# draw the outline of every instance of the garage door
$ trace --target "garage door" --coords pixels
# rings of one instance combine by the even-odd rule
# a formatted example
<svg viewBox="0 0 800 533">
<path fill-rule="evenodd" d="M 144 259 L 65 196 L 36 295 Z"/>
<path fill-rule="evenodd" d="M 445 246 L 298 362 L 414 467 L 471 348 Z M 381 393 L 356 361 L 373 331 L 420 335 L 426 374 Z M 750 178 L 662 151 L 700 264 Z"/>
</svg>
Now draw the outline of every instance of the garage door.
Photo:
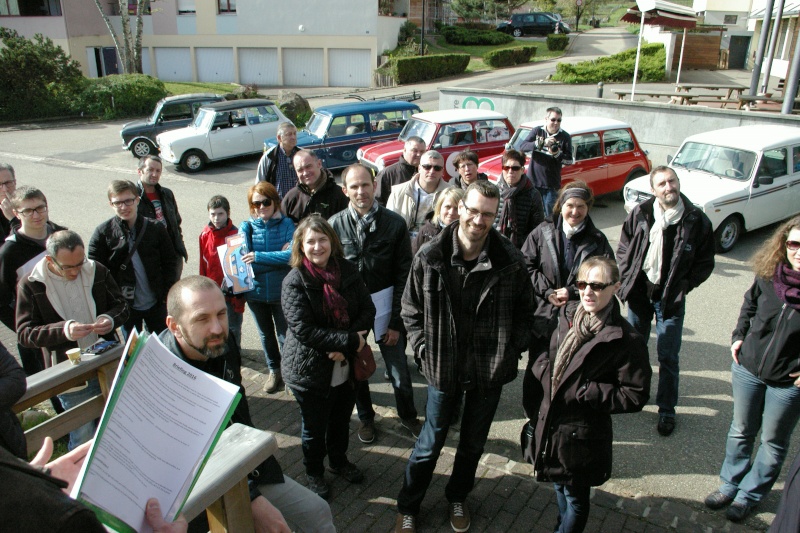
<svg viewBox="0 0 800 533">
<path fill-rule="evenodd" d="M 238 48 L 239 55 L 240 83 L 245 84 L 255 84 L 259 86 L 276 86 L 280 84 L 279 78 L 277 48 Z"/>
<path fill-rule="evenodd" d="M 163 81 L 180 81 L 189 82 L 193 81 L 192 77 L 191 58 L 189 48 L 162 48 L 155 48 L 155 53 L 157 72 L 158 77 Z"/>
<path fill-rule="evenodd" d="M 323 85 L 323 69 L 324 65 L 322 49 L 303 49 L 283 48 L 283 61 L 284 85 L 293 86 L 319 86 Z"/>
<path fill-rule="evenodd" d="M 329 61 L 329 85 L 341 87 L 369 87 L 371 84 L 371 78 L 372 66 L 370 58 L 371 54 L 369 49 L 329 49 L 328 53 Z"/>
<path fill-rule="evenodd" d="M 203 82 L 216 82 L 229 83 L 234 81 L 233 58 L 233 52 L 232 48 L 196 48 L 196 54 L 198 81 Z"/>
</svg>

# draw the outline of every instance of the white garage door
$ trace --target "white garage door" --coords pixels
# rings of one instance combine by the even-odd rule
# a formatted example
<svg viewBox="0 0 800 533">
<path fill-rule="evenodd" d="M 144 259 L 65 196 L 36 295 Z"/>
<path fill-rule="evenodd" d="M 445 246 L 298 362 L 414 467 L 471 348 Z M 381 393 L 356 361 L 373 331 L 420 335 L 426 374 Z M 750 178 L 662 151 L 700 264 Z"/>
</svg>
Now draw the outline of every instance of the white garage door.
<svg viewBox="0 0 800 533">
<path fill-rule="evenodd" d="M 192 77 L 191 58 L 189 48 L 171 48 L 161 47 L 155 49 L 155 54 L 158 79 L 165 81 L 180 81 L 189 82 L 193 81 Z"/>
<path fill-rule="evenodd" d="M 255 84 L 259 86 L 274 86 L 279 85 L 278 56 L 276 48 L 238 48 L 239 57 L 240 83 L 245 84 Z"/>
<path fill-rule="evenodd" d="M 232 48 L 196 48 L 195 52 L 196 54 L 198 81 L 203 82 L 216 82 L 229 83 L 234 81 L 233 56 L 233 52 Z"/>
<path fill-rule="evenodd" d="M 371 54 L 369 49 L 329 49 L 328 53 L 329 59 L 329 85 L 340 87 L 369 87 L 371 84 L 371 62 L 370 58 Z"/>
<path fill-rule="evenodd" d="M 319 86 L 323 85 L 323 69 L 324 65 L 322 49 L 303 49 L 283 48 L 283 61 L 284 85 L 293 86 Z"/>
</svg>

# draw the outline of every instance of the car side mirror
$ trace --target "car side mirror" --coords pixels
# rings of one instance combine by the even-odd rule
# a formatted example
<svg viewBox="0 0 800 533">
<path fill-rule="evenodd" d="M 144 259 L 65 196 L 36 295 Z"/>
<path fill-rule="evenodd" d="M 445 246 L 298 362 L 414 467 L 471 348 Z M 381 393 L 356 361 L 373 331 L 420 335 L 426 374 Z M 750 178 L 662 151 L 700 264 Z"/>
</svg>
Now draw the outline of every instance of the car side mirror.
<svg viewBox="0 0 800 533">
<path fill-rule="evenodd" d="M 164 119 L 162 115 L 159 115 L 156 122 L 159 124 L 162 124 L 164 121 Z"/>
<path fill-rule="evenodd" d="M 441 143 L 435 143 L 432 147 L 432 149 L 441 149 L 442 147 Z"/>
<path fill-rule="evenodd" d="M 774 180 L 774 178 L 764 175 L 760 175 L 762 176 L 758 176 L 757 181 L 758 184 L 769 185 L 773 184 Z"/>
<path fill-rule="evenodd" d="M 667 155 L 666 160 L 667 160 L 667 164 L 670 164 L 672 162 L 673 158 L 673 156 L 671 155 Z"/>
</svg>

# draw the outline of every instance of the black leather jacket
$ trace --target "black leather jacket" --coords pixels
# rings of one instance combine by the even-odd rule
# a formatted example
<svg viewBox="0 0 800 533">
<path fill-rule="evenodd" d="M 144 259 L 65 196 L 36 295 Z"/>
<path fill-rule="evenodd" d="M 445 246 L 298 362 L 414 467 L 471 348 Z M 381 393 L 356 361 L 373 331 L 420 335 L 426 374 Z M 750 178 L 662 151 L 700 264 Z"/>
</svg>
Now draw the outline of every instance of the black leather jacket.
<svg viewBox="0 0 800 533">
<path fill-rule="evenodd" d="M 188 261 L 188 254 L 183 239 L 181 225 L 182 221 L 175 198 L 171 190 L 156 184 L 155 188 L 161 200 L 162 211 L 167 222 L 166 228 L 176 253 Z M 156 213 L 154 205 L 149 199 L 144 191 L 142 183 L 138 181 L 137 186 L 139 191 L 140 201 L 138 208 L 138 212 L 139 216 L 144 216 L 156 220 Z"/>
</svg>

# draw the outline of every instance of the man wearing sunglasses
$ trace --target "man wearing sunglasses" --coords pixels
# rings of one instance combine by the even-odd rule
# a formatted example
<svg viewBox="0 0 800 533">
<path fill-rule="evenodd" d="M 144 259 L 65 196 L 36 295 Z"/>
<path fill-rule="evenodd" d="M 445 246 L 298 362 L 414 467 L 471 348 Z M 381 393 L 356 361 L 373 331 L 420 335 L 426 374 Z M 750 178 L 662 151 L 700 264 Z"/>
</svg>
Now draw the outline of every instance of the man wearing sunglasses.
<svg viewBox="0 0 800 533">
<path fill-rule="evenodd" d="M 545 216 L 549 217 L 555 204 L 558 192 L 561 187 L 561 166 L 573 163 L 573 155 L 571 136 L 565 131 L 561 129 L 562 115 L 561 109 L 557 107 L 551 107 L 547 109 L 544 125 L 533 128 L 519 148 L 521 152 L 530 152 L 531 158 L 528 174 L 541 196 L 544 204 Z"/>
<path fill-rule="evenodd" d="M 404 218 L 412 240 L 416 237 L 420 227 L 424 224 L 427 214 L 432 211 L 442 191 L 452 186 L 443 179 L 444 163 L 443 155 L 434 150 L 429 150 L 422 155 L 417 173 L 408 182 L 393 186 L 386 207 Z"/>
</svg>

